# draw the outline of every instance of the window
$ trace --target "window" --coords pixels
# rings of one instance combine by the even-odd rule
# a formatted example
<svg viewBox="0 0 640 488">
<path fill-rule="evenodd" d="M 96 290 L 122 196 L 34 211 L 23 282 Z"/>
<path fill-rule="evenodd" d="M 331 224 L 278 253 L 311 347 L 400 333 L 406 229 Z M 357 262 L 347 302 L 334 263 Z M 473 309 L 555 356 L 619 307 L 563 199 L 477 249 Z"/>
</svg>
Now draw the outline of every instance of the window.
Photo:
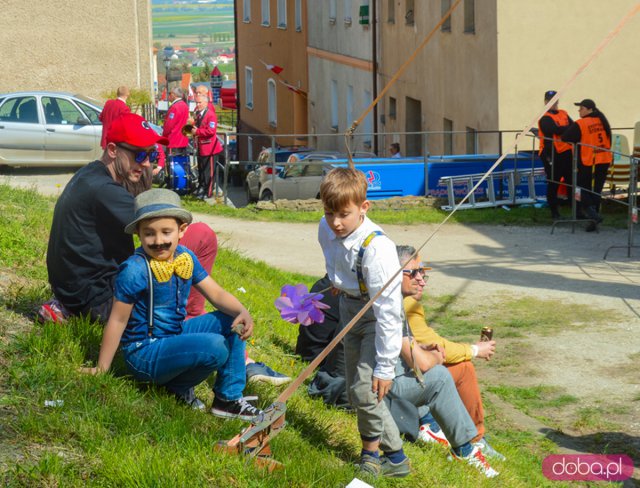
<svg viewBox="0 0 640 488">
<path fill-rule="evenodd" d="M 475 0 L 464 0 L 464 33 L 475 34 Z"/>
<path fill-rule="evenodd" d="M 477 145 L 477 131 L 470 127 L 466 127 L 466 154 L 478 154 Z"/>
<path fill-rule="evenodd" d="M 395 1 L 397 0 L 388 0 L 387 3 L 387 22 L 390 23 L 395 23 Z"/>
<path fill-rule="evenodd" d="M 353 121 L 353 100 L 354 90 L 352 85 L 348 85 L 347 90 L 346 97 L 346 122 L 349 127 Z"/>
<path fill-rule="evenodd" d="M 102 124 L 99 118 L 99 114 L 100 114 L 97 110 L 90 106 L 80 102 L 76 102 L 87 117 L 91 121 L 92 125 L 102 125 Z"/>
<path fill-rule="evenodd" d="M 42 100 L 42 104 L 44 108 L 46 124 L 65 125 L 71 125 L 86 124 L 86 122 L 82 122 L 87 118 L 68 100 L 59 98 L 43 97 Z"/>
<path fill-rule="evenodd" d="M 453 154 L 453 121 L 452 121 L 444 117 L 443 122 L 443 153 L 447 155 Z"/>
<path fill-rule="evenodd" d="M 331 83 L 331 129 L 337 131 L 339 127 L 338 110 L 338 88 L 336 80 L 332 80 Z"/>
<path fill-rule="evenodd" d="M 301 32 L 302 30 L 302 0 L 295 0 L 295 28 L 296 32 Z"/>
<path fill-rule="evenodd" d="M 352 4 L 351 0 L 343 0 L 344 2 L 344 23 L 348 25 L 352 25 Z"/>
<path fill-rule="evenodd" d="M 338 0 L 329 0 L 329 19 L 330 23 L 334 23 L 336 22 L 337 12 L 337 8 L 336 1 Z"/>
<path fill-rule="evenodd" d="M 451 0 L 441 0 L 441 18 L 450 10 L 451 6 Z M 441 27 L 441 32 L 451 32 L 451 15 L 443 23 Z"/>
<path fill-rule="evenodd" d="M 389 97 L 389 118 L 395 120 L 396 118 L 396 98 L 392 97 Z"/>
<path fill-rule="evenodd" d="M 243 22 L 248 23 L 251 21 L 251 0 L 243 0 Z"/>
<path fill-rule="evenodd" d="M 253 109 L 253 71 L 251 67 L 245 67 L 245 106 L 250 109 Z"/>
<path fill-rule="evenodd" d="M 0 107 L 0 121 L 27 123 L 39 123 L 39 121 L 36 98 L 32 97 L 20 97 L 18 98 L 10 99 Z"/>
<path fill-rule="evenodd" d="M 262 13 L 262 21 L 261 25 L 266 26 L 270 26 L 270 0 L 262 0 L 261 3 L 262 9 L 261 7 Z"/>
<path fill-rule="evenodd" d="M 405 24 L 408 25 L 414 25 L 414 0 L 406 0 L 405 19 Z"/>
<path fill-rule="evenodd" d="M 276 82 L 272 79 L 268 79 L 268 121 L 270 125 L 275 127 L 277 124 L 277 109 L 276 86 Z"/>
<path fill-rule="evenodd" d="M 283 28 L 283 29 L 287 27 L 287 4 L 286 0 L 278 0 L 277 4 L 278 12 L 277 10 L 278 22 L 278 28 Z"/>
</svg>

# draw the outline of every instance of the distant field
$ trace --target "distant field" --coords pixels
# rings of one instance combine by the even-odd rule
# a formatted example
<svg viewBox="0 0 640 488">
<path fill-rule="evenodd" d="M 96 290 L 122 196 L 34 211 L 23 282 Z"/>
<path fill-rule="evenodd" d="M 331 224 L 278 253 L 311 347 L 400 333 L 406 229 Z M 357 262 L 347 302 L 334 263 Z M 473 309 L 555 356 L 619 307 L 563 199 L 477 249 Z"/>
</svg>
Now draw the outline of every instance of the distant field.
<svg viewBox="0 0 640 488">
<path fill-rule="evenodd" d="M 154 5 L 152 9 L 153 29 L 153 39 L 160 41 L 167 39 L 184 40 L 192 42 L 202 36 L 204 41 L 214 41 L 223 45 L 233 44 L 234 38 L 234 17 L 233 8 L 228 5 L 217 6 L 213 5 L 177 5 Z"/>
</svg>

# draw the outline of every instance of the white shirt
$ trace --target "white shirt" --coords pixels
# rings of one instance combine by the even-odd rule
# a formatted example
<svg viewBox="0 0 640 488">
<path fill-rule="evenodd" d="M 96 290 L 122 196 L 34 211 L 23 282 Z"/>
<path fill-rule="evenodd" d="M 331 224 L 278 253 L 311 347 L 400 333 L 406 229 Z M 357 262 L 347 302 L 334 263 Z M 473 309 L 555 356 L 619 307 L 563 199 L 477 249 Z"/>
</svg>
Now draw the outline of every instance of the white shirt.
<svg viewBox="0 0 640 488">
<path fill-rule="evenodd" d="M 395 377 L 395 367 L 402 345 L 402 300 L 401 289 L 402 275 L 398 274 L 372 306 L 376 321 L 376 364 L 373 375 L 381 379 L 389 380 Z M 334 286 L 350 295 L 360 296 L 356 270 L 357 255 L 365 238 L 374 231 L 382 229 L 365 216 L 363 223 L 346 238 L 338 238 L 329 227 L 324 217 L 320 220 L 318 238 L 324 254 L 327 274 Z M 363 276 L 371 298 L 373 297 L 400 267 L 395 245 L 386 235 L 380 235 L 372 239 L 365 252 L 362 263 Z"/>
<path fill-rule="evenodd" d="M 400 152 L 399 152 L 395 153 L 395 154 L 390 157 L 392 158 L 402 158 L 402 156 Z"/>
</svg>

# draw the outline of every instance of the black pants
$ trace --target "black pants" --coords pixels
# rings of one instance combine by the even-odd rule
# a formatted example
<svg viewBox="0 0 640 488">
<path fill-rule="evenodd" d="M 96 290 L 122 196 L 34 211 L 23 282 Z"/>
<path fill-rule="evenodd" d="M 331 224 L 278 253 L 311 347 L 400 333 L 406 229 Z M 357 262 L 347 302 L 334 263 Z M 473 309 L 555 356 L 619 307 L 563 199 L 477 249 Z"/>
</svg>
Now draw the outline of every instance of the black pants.
<svg viewBox="0 0 640 488">
<path fill-rule="evenodd" d="M 547 202 L 553 215 L 558 214 L 558 201 L 557 194 L 560 180 L 564 178 L 564 184 L 571 188 L 573 178 L 572 171 L 572 151 L 568 150 L 561 153 L 554 153 L 549 155 L 543 154 L 542 159 L 547 179 Z M 566 193 L 570 194 L 571 190 Z"/>
<path fill-rule="evenodd" d="M 581 189 L 581 201 L 584 208 L 592 207 L 598 213 L 601 200 L 601 194 L 610 164 L 596 164 L 592 166 L 586 166 L 579 162 L 578 169 L 578 185 Z"/>
<path fill-rule="evenodd" d="M 213 184 L 213 174 L 215 166 L 215 155 L 203 156 L 197 156 L 198 174 L 198 178 L 199 188 L 204 190 L 206 198 L 210 198 L 212 196 Z"/>
</svg>

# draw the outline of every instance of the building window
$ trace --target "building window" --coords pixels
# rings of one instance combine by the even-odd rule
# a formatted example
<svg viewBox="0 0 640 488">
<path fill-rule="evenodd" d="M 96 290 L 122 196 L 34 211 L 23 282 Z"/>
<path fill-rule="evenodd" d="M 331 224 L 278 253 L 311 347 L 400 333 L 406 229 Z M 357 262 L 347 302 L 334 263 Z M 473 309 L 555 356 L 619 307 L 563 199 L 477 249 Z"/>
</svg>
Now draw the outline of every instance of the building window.
<svg viewBox="0 0 640 488">
<path fill-rule="evenodd" d="M 443 154 L 448 155 L 453 154 L 453 121 L 452 121 L 444 117 L 443 122 Z"/>
<path fill-rule="evenodd" d="M 475 0 L 464 0 L 464 33 L 475 34 Z"/>
<path fill-rule="evenodd" d="M 441 0 L 441 18 L 450 10 L 451 6 L 451 0 Z M 449 16 L 443 23 L 441 27 L 441 32 L 451 32 L 451 16 Z"/>
<path fill-rule="evenodd" d="M 337 131 L 339 127 L 338 104 L 338 86 L 336 80 L 332 80 L 331 83 L 331 130 Z"/>
<path fill-rule="evenodd" d="M 414 4 L 414 0 L 406 0 L 405 19 L 405 24 L 408 25 L 414 25 L 414 16 L 415 18 L 414 11 L 415 6 Z"/>
<path fill-rule="evenodd" d="M 278 28 L 286 29 L 287 25 L 287 4 L 286 0 L 278 0 L 277 4 Z"/>
<path fill-rule="evenodd" d="M 329 0 L 329 19 L 330 23 L 334 24 L 336 22 L 337 14 L 337 6 L 336 1 L 338 0 Z"/>
<path fill-rule="evenodd" d="M 347 26 L 352 24 L 352 4 L 351 0 L 344 0 L 344 22 Z"/>
<path fill-rule="evenodd" d="M 274 127 L 277 126 L 277 107 L 276 86 L 276 82 L 272 79 L 268 79 L 268 121 L 270 125 Z"/>
<path fill-rule="evenodd" d="M 251 21 L 251 0 L 243 0 L 243 22 L 247 23 Z"/>
<path fill-rule="evenodd" d="M 262 18 L 262 25 L 265 26 L 270 26 L 270 0 L 262 0 L 261 2 Z"/>
<path fill-rule="evenodd" d="M 295 0 L 295 28 L 296 32 L 301 32 L 302 30 L 302 0 Z"/>
<path fill-rule="evenodd" d="M 466 154 L 477 154 L 478 152 L 477 135 L 477 131 L 470 127 L 466 127 Z"/>
<path fill-rule="evenodd" d="M 253 109 L 253 72 L 252 68 L 247 66 L 245 69 L 245 106 L 250 109 Z"/>
<path fill-rule="evenodd" d="M 390 23 L 395 23 L 395 1 L 397 0 L 388 0 L 387 3 L 387 22 Z"/>
<path fill-rule="evenodd" d="M 395 120 L 396 118 L 396 98 L 392 97 L 389 97 L 389 118 Z"/>
<path fill-rule="evenodd" d="M 348 85 L 347 90 L 346 97 L 346 121 L 347 125 L 351 125 L 353 121 L 353 113 L 354 93 L 354 89 L 352 85 Z"/>
</svg>

